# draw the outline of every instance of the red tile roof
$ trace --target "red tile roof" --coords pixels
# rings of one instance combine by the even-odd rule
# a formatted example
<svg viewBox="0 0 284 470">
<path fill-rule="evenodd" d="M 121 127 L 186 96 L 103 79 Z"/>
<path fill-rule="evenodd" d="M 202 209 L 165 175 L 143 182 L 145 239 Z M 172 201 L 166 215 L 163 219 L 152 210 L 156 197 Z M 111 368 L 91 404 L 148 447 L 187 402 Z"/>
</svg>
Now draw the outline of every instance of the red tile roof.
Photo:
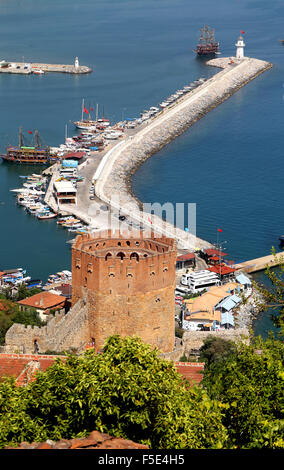
<svg viewBox="0 0 284 470">
<path fill-rule="evenodd" d="M 0 380 L 6 377 L 14 377 L 18 385 L 22 385 L 32 380 L 34 380 L 36 371 L 39 370 L 44 371 L 53 364 L 57 357 L 66 358 L 66 356 L 62 356 L 22 354 L 5 354 L 0 354 Z"/>
<path fill-rule="evenodd" d="M 204 251 L 208 256 L 212 256 L 216 255 L 221 256 L 227 256 L 227 253 L 220 252 L 219 250 L 215 249 L 208 249 Z"/>
<path fill-rule="evenodd" d="M 27 298 L 17 302 L 18 304 L 39 309 L 44 310 L 51 309 L 60 306 L 64 306 L 66 301 L 66 297 L 51 293 L 47 291 L 44 291 Z"/>
<path fill-rule="evenodd" d="M 192 385 L 196 384 L 197 385 L 200 383 L 203 378 L 204 363 L 186 362 L 176 362 L 175 365 L 178 372 Z"/>
<path fill-rule="evenodd" d="M 214 265 L 216 266 L 211 266 L 207 268 L 209 271 L 214 272 L 218 274 L 224 275 L 232 273 L 236 271 L 237 270 L 233 268 L 225 265 L 221 265 L 221 272 L 220 269 L 220 265 Z"/>
<path fill-rule="evenodd" d="M 16 354 L 0 353 L 0 380 L 8 376 L 11 377 L 15 377 L 17 385 L 24 385 L 32 380 L 35 380 L 37 370 L 44 371 L 53 364 L 56 359 L 59 358 L 65 360 L 67 356 L 36 354 Z M 176 362 L 175 365 L 177 370 L 183 377 L 189 381 L 190 385 L 196 384 L 198 385 L 201 381 L 203 377 L 204 363 L 186 362 Z"/>
<path fill-rule="evenodd" d="M 187 253 L 189 254 L 184 254 L 177 257 L 176 260 L 179 261 L 184 261 L 194 259 L 195 257 L 194 253 Z"/>
</svg>

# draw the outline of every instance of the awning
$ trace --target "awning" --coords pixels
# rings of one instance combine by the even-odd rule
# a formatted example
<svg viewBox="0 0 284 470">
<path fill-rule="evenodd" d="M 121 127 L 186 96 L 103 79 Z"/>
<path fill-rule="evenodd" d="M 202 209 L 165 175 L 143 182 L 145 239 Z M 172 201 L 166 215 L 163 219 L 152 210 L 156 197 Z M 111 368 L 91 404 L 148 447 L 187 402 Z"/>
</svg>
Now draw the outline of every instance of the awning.
<svg viewBox="0 0 284 470">
<path fill-rule="evenodd" d="M 236 295 L 232 295 L 231 298 L 231 300 L 237 304 L 241 302 L 241 298 L 240 297 Z"/>
<path fill-rule="evenodd" d="M 229 325 L 234 326 L 234 320 L 233 315 L 227 312 L 221 315 L 221 323 L 222 325 L 227 324 L 231 324 Z"/>
<path fill-rule="evenodd" d="M 241 300 L 237 295 L 233 295 L 228 297 L 223 300 L 218 304 L 218 308 L 220 307 L 228 311 L 232 310 L 237 304 L 241 302 Z"/>
<path fill-rule="evenodd" d="M 251 281 L 248 277 L 241 273 L 237 275 L 236 274 L 236 279 L 240 284 L 247 285 L 247 284 L 251 285 Z"/>
</svg>

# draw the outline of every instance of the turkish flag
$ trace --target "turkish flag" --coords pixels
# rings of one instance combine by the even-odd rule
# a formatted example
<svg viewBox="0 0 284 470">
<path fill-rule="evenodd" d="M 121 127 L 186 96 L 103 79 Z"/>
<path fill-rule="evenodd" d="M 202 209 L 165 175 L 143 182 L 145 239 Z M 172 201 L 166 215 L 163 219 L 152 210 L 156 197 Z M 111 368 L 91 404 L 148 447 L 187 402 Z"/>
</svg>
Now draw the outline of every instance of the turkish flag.
<svg viewBox="0 0 284 470">
<path fill-rule="evenodd" d="M 218 232 L 222 232 L 222 229 L 218 228 L 217 230 Z"/>
<path fill-rule="evenodd" d="M 32 131 L 28 131 L 29 134 L 32 134 Z"/>
<path fill-rule="evenodd" d="M 90 110 L 93 111 L 93 109 L 94 108 L 90 107 Z"/>
<path fill-rule="evenodd" d="M 241 34 L 245 34 L 245 31 L 241 30 L 241 32 L 240 30 Z"/>
<path fill-rule="evenodd" d="M 84 112 L 88 114 L 89 114 L 89 112 L 84 106 Z"/>
</svg>

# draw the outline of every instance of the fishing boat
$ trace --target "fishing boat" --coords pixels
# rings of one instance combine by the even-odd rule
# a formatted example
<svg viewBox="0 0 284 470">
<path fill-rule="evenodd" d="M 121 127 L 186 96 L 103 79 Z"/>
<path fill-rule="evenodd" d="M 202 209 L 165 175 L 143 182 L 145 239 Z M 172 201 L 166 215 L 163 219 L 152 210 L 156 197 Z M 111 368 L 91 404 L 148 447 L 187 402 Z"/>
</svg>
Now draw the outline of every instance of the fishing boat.
<svg viewBox="0 0 284 470">
<path fill-rule="evenodd" d="M 25 281 L 25 284 L 27 289 L 36 288 L 41 288 L 42 284 L 42 280 L 36 279 L 31 279 L 27 281 Z"/>
<path fill-rule="evenodd" d="M 51 219 L 57 217 L 57 214 L 56 213 L 45 211 L 47 212 L 41 212 L 37 214 L 37 218 L 40 220 Z"/>
<path fill-rule="evenodd" d="M 201 32 L 199 40 L 199 42 L 195 51 L 197 55 L 201 56 L 208 55 L 214 55 L 220 53 L 219 50 L 219 44 L 220 43 L 215 40 L 215 30 L 207 25 L 205 27 L 201 28 L 200 32 Z"/>
<path fill-rule="evenodd" d="M 33 74 L 40 75 L 42 75 L 46 73 L 41 69 L 34 69 L 33 72 Z"/>
<path fill-rule="evenodd" d="M 20 126 L 19 133 L 19 139 L 18 146 L 9 146 L 6 150 L 6 154 L 2 154 L 1 157 L 6 161 L 15 163 L 30 164 L 48 164 L 50 160 L 50 148 L 42 144 L 39 134 L 37 130 L 35 132 L 35 142 L 34 146 L 28 146 L 24 145 L 24 138 L 22 129 Z"/>
</svg>

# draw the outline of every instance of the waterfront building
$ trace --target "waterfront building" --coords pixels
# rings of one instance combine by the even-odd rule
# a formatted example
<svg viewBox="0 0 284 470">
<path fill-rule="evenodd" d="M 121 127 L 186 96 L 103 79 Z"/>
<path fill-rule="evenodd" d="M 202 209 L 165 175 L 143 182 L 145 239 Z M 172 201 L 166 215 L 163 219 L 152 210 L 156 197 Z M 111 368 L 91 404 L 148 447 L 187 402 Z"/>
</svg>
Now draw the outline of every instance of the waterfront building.
<svg viewBox="0 0 284 470">
<path fill-rule="evenodd" d="M 195 266 L 195 254 L 193 253 L 187 253 L 177 257 L 176 263 L 176 267 L 177 269 L 181 269 L 194 268 Z"/>
<path fill-rule="evenodd" d="M 238 294 L 244 290 L 244 286 L 234 282 L 223 285 L 211 287 L 209 291 L 198 297 L 184 300 L 186 308 L 185 312 L 183 313 L 182 328 L 186 330 L 193 331 L 203 329 L 216 330 L 222 328 L 234 327 L 233 309 L 237 307 L 241 303 L 241 299 Z"/>
<path fill-rule="evenodd" d="M 56 200 L 58 205 L 63 204 L 77 204 L 77 191 L 73 184 L 69 181 L 57 181 L 54 183 L 55 195 Z"/>
</svg>

